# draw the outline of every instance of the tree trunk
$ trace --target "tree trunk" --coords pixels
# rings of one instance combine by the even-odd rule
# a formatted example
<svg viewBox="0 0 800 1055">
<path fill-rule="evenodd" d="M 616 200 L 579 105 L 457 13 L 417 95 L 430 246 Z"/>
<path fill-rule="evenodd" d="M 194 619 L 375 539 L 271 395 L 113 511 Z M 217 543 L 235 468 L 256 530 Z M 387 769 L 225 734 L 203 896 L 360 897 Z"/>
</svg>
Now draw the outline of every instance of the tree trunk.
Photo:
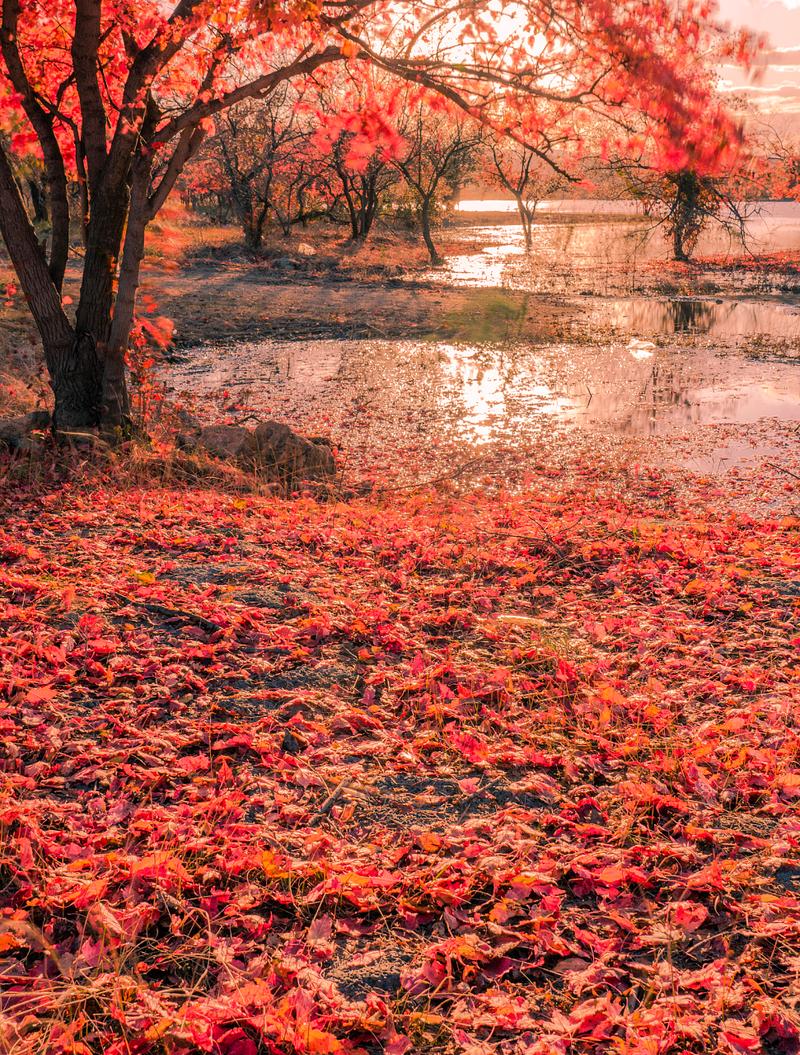
<svg viewBox="0 0 800 1055">
<path fill-rule="evenodd" d="M 60 295 L 52 278 L 44 252 L 38 241 L 5 153 L 0 146 L 0 229 L 41 338 L 55 399 L 54 425 L 58 429 L 82 429 L 99 421 L 101 369 L 94 340 L 90 337 L 78 339 L 62 307 Z"/>
<path fill-rule="evenodd" d="M 131 427 L 130 406 L 126 372 L 126 356 L 133 326 L 141 263 L 144 256 L 146 227 L 150 217 L 148 208 L 151 168 L 149 159 L 140 155 L 134 164 L 128 218 L 111 330 L 103 365 L 102 404 L 102 425 L 104 433 L 111 435 L 128 433 Z"/>
<path fill-rule="evenodd" d="M 363 218 L 362 235 L 362 239 L 366 240 L 373 227 L 378 209 L 378 193 L 374 181 L 370 181 L 367 191 Z"/>
<path fill-rule="evenodd" d="M 65 345 L 50 345 L 46 343 L 44 348 L 55 398 L 54 427 L 61 432 L 82 432 L 100 425 L 102 405 L 102 380 L 103 368 L 102 359 L 94 337 L 85 333 Z"/>
<path fill-rule="evenodd" d="M 34 220 L 35 224 L 43 224 L 49 221 L 46 196 L 39 184 L 35 179 L 29 178 L 27 182 L 33 208 Z"/>
<path fill-rule="evenodd" d="M 262 243 L 262 233 L 255 219 L 253 217 L 243 225 L 246 247 L 251 251 L 256 252 L 260 250 Z"/>
<path fill-rule="evenodd" d="M 444 263 L 443 259 L 439 254 L 432 237 L 431 230 L 431 207 L 432 203 L 430 198 L 422 198 L 421 221 L 423 238 L 429 253 L 431 262 L 433 266 L 439 266 Z"/>
<path fill-rule="evenodd" d="M 261 206 L 255 219 L 255 225 L 257 241 L 256 249 L 260 249 L 263 244 L 264 231 L 270 207 L 269 192 L 265 192 L 265 199 L 261 202 Z"/>
<path fill-rule="evenodd" d="M 351 241 L 358 241 L 360 236 L 360 228 L 358 212 L 349 193 L 345 191 L 345 197 L 347 205 L 351 228 Z"/>
<path fill-rule="evenodd" d="M 73 359 L 68 369 L 58 369 L 52 378 L 56 401 L 56 418 L 61 428 L 67 420 L 71 429 L 97 428 L 102 424 L 103 402 L 104 364 L 108 353 L 114 300 L 114 285 L 128 206 L 128 191 L 127 186 L 110 190 L 93 201 L 82 283 L 76 318 L 76 335 Z"/>
<path fill-rule="evenodd" d="M 676 262 L 688 262 L 689 258 L 684 242 L 684 233 L 682 224 L 678 221 L 673 228 L 673 257 Z"/>
<path fill-rule="evenodd" d="M 128 212 L 129 192 L 127 185 L 117 187 L 103 188 L 103 195 L 98 194 L 93 200 L 80 296 L 76 320 L 76 329 L 79 334 L 91 334 L 99 347 L 104 348 L 109 338 L 114 298 L 114 288 L 123 236 Z"/>
<path fill-rule="evenodd" d="M 533 242 L 532 235 L 533 216 L 532 214 L 522 199 L 517 197 L 517 206 L 523 231 L 525 246 L 528 251 L 532 249 Z"/>
</svg>

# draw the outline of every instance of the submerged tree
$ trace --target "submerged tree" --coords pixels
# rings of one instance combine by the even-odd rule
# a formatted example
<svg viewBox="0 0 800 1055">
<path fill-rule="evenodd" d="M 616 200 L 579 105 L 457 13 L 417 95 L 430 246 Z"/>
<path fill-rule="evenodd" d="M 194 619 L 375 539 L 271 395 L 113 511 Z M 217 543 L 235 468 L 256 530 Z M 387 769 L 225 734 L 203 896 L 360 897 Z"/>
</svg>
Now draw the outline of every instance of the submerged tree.
<svg viewBox="0 0 800 1055">
<path fill-rule="evenodd" d="M 687 262 L 691 259 L 700 236 L 708 227 L 716 225 L 743 244 L 745 240 L 747 219 L 752 210 L 740 196 L 739 184 L 710 174 L 702 174 L 692 168 L 683 168 L 676 171 L 657 172 L 644 167 L 620 163 L 618 167 L 624 172 L 623 193 L 641 203 L 646 216 L 653 218 L 658 226 L 662 228 L 671 246 L 673 259 L 678 262 Z"/>
<path fill-rule="evenodd" d="M 472 0 L 443 6 L 438 0 L 227 0 L 48 0 L 3 0 L 0 15 L 0 127 L 25 126 L 0 153 L 0 229 L 41 338 L 55 399 L 55 424 L 58 429 L 125 429 L 129 416 L 125 366 L 146 232 L 209 130 L 209 119 L 248 98 L 268 98 L 284 82 L 356 59 L 439 94 L 464 112 L 489 121 L 495 108 L 511 114 L 506 133 L 547 153 L 554 128 L 579 140 L 586 123 L 608 111 L 619 129 L 636 115 L 666 158 L 674 147 L 674 129 L 680 128 L 681 147 L 700 172 L 732 147 L 737 137 L 735 125 L 715 104 L 704 77 L 706 41 L 717 32 L 708 20 L 708 5 L 690 0 L 635 0 L 619 5 L 600 0 L 514 0 L 498 9 L 495 0 Z M 46 252 L 41 246 L 15 176 L 11 156 L 36 151 L 44 164 L 50 231 Z M 70 250 L 70 180 L 84 188 L 80 218 L 86 230 L 79 296 L 74 316 L 63 307 L 62 288 Z M 747 46 L 730 44 L 731 57 L 745 58 Z"/>
<path fill-rule="evenodd" d="M 563 174 L 536 151 L 525 145 L 495 133 L 488 142 L 488 155 L 487 176 L 490 181 L 513 196 L 521 223 L 526 248 L 531 250 L 533 242 L 533 224 L 537 208 L 542 201 L 558 193 L 567 182 Z"/>
<path fill-rule="evenodd" d="M 716 228 L 735 242 L 746 246 L 748 237 L 748 220 L 758 213 L 760 201 L 766 196 L 781 196 L 778 173 L 769 173 L 765 157 L 748 152 L 742 154 L 737 163 L 724 173 L 702 172 L 689 165 L 675 170 L 659 171 L 641 164 L 618 161 L 614 167 L 622 176 L 621 193 L 641 203 L 644 211 L 664 232 L 670 244 L 673 258 L 676 262 L 690 262 L 703 231 Z"/>
</svg>

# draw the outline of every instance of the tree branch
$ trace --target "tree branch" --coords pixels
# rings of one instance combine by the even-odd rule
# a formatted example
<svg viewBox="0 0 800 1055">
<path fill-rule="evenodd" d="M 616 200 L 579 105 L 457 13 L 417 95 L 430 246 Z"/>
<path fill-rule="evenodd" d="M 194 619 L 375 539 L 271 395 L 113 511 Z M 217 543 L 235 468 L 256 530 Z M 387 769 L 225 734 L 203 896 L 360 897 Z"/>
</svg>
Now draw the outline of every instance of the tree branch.
<svg viewBox="0 0 800 1055">
<path fill-rule="evenodd" d="M 51 277 L 46 259 L 28 215 L 5 150 L 0 143 L 0 229 L 13 265 L 46 350 L 59 346 L 64 347 L 74 339 L 73 329 L 63 309 L 60 294 Z"/>
<path fill-rule="evenodd" d="M 157 142 L 166 143 L 189 126 L 194 125 L 206 117 L 212 116 L 247 98 L 263 97 L 269 94 L 282 82 L 297 76 L 311 73 L 320 67 L 334 61 L 342 61 L 344 57 L 339 47 L 329 46 L 321 52 L 311 55 L 302 56 L 289 66 L 273 71 L 226 93 L 218 98 L 205 101 L 197 101 L 194 105 L 165 124 L 156 133 L 155 138 Z"/>
<path fill-rule="evenodd" d="M 90 187 L 94 189 L 99 181 L 107 155 L 106 132 L 106 116 L 98 80 L 98 59 L 101 40 L 101 0 L 75 0 L 76 15 L 75 28 L 71 51 L 76 84 L 81 108 L 83 137 L 89 172 Z"/>
<path fill-rule="evenodd" d="M 21 98 L 22 107 L 36 134 L 43 152 L 47 184 L 50 219 L 52 229 L 49 270 L 56 289 L 61 292 L 69 248 L 69 226 L 70 222 L 67 179 L 64 162 L 54 130 L 54 119 L 39 102 L 27 76 L 18 46 L 19 0 L 3 0 L 0 28 L 0 46 L 12 85 Z"/>
</svg>

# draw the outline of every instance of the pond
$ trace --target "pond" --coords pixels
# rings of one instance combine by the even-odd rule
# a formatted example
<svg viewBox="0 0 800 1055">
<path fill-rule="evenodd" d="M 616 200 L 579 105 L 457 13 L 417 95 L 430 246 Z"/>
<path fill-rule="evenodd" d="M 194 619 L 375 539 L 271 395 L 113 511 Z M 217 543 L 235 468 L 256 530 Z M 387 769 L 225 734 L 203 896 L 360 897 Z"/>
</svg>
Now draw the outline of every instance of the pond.
<svg viewBox="0 0 800 1055">
<path fill-rule="evenodd" d="M 689 351 L 633 337 L 624 343 L 595 345 L 463 345 L 429 341 L 350 341 L 244 342 L 231 347 L 196 348 L 170 370 L 173 391 L 220 398 L 229 412 L 273 416 L 333 433 L 343 447 L 392 447 L 419 457 L 436 445 L 462 449 L 551 446 L 558 435 L 572 448 L 577 442 L 564 434 L 578 428 L 585 436 L 663 437 L 712 425 L 752 425 L 764 419 L 800 423 L 800 366 L 705 348 Z M 746 442 L 734 460 L 757 455 L 760 448 Z"/>
<path fill-rule="evenodd" d="M 476 215 L 477 223 L 453 231 L 454 251 L 438 274 L 440 281 L 462 285 L 487 286 L 536 292 L 578 292 L 596 294 L 631 291 L 642 285 L 657 288 L 665 279 L 661 265 L 669 260 L 671 250 L 662 230 L 652 221 L 619 202 L 573 202 L 543 203 L 533 230 L 534 248 L 527 253 L 519 224 L 482 222 L 489 217 Z M 733 260 L 752 265 L 757 254 L 779 254 L 800 249 L 800 203 L 765 203 L 748 219 L 746 245 L 718 226 L 709 228 L 700 238 L 695 255 L 724 264 Z M 765 281 L 764 273 L 754 269 L 736 280 L 757 288 Z M 606 206 L 596 213 L 588 213 L 588 206 Z M 684 278 L 690 285 L 697 280 L 690 271 Z M 792 292 L 800 292 L 799 282 Z"/>
<path fill-rule="evenodd" d="M 169 368 L 166 381 L 173 392 L 216 400 L 220 414 L 236 421 L 251 415 L 284 419 L 308 432 L 331 434 L 357 466 L 397 474 L 399 461 L 408 478 L 423 477 L 478 451 L 504 458 L 561 460 L 572 454 L 591 455 L 618 442 L 634 443 L 630 457 L 671 459 L 700 471 L 719 471 L 772 456 L 789 442 L 800 424 L 800 297 L 575 297 L 574 289 L 562 306 L 569 322 L 560 338 L 529 339 L 488 334 L 482 343 L 426 339 L 242 341 L 232 345 L 209 345 L 185 350 Z M 484 240 L 483 250 L 452 260 L 448 268 L 432 274 L 439 283 L 508 288 L 508 276 L 529 275 L 533 287 L 540 270 L 523 253 L 512 227 L 469 228 L 463 237 Z M 565 267 L 602 250 L 607 224 L 602 221 L 569 228 Z M 430 283 L 418 292 L 430 297 Z"/>
</svg>

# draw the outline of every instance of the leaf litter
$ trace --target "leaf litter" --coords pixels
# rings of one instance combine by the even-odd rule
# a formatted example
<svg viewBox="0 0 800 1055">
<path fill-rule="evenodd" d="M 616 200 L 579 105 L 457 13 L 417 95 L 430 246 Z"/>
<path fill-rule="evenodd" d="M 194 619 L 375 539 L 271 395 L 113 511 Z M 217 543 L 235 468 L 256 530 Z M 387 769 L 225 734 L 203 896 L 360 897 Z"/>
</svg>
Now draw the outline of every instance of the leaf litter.
<svg viewBox="0 0 800 1055">
<path fill-rule="evenodd" d="M 652 469 L 635 493 L 614 494 L 607 482 L 546 475 L 516 493 L 406 493 L 329 503 L 158 488 L 31 484 L 2 494 L 0 704 L 0 1037 L 3 1051 L 118 1055 L 418 1051 L 524 1055 L 798 1052 L 800 1048 L 800 733 L 800 518 L 716 512 L 713 490 L 681 489 Z"/>
</svg>

